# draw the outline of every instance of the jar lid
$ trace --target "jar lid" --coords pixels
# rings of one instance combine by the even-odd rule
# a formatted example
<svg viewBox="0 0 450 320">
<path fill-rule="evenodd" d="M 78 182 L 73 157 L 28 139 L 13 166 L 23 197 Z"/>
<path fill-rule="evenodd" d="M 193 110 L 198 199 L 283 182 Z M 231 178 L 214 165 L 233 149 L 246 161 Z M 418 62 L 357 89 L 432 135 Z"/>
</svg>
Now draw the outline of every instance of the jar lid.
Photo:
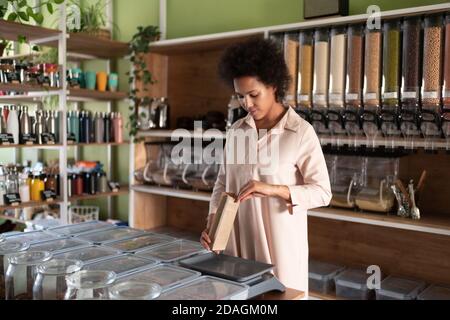
<svg viewBox="0 0 450 320">
<path fill-rule="evenodd" d="M 38 266 L 37 271 L 42 274 L 47 275 L 69 275 L 74 273 L 80 271 L 83 266 L 83 262 L 79 260 L 63 259 L 54 259 Z"/>
<path fill-rule="evenodd" d="M 116 277 L 116 273 L 112 271 L 81 270 L 67 277 L 67 285 L 71 287 L 82 289 L 92 289 L 103 288 L 110 285 L 115 281 Z"/>
<path fill-rule="evenodd" d="M 29 244 L 25 242 L 13 241 L 8 241 L 3 236 L 0 240 L 0 255 L 15 253 L 27 250 L 29 248 Z"/>
<path fill-rule="evenodd" d="M 51 259 L 53 255 L 50 252 L 46 251 L 29 251 L 27 252 L 23 252 L 11 255 L 8 259 L 9 263 L 19 265 L 24 265 L 31 266 L 38 265 Z"/>
<path fill-rule="evenodd" d="M 147 283 L 136 281 L 126 281 L 121 283 L 117 284 L 110 289 L 110 297 L 115 300 L 151 300 L 155 299 L 159 297 L 162 291 L 161 286 L 155 283 Z"/>
</svg>

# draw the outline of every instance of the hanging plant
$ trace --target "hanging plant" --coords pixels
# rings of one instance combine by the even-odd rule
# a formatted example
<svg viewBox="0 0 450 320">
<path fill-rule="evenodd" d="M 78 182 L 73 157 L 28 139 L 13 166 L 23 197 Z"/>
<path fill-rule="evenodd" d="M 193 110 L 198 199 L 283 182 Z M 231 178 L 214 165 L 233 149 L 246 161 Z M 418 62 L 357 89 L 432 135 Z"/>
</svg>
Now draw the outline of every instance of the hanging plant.
<svg viewBox="0 0 450 320">
<path fill-rule="evenodd" d="M 129 130 L 130 137 L 134 137 L 134 141 L 137 142 L 136 135 L 138 131 L 138 117 L 135 111 L 138 109 L 139 105 L 149 103 L 150 99 L 149 97 L 142 98 L 144 92 L 148 91 L 147 86 L 156 82 L 148 68 L 146 61 L 146 56 L 149 52 L 149 47 L 150 43 L 159 40 L 161 34 L 157 26 L 152 26 L 142 27 L 140 26 L 137 33 L 133 37 L 130 43 L 130 54 L 131 56 L 130 61 L 134 67 L 132 72 L 128 72 L 130 89 L 129 94 L 129 99 L 131 100 L 129 122 L 127 126 Z M 140 82 L 143 92 L 134 85 L 138 82 Z"/>
</svg>

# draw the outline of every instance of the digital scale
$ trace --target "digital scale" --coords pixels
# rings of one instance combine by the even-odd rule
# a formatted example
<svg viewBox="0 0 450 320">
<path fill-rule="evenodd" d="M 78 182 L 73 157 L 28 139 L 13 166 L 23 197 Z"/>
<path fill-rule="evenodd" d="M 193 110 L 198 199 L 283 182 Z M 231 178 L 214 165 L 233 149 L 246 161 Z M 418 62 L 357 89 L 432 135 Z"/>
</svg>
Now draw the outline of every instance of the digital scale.
<svg viewBox="0 0 450 320">
<path fill-rule="evenodd" d="M 271 272 L 274 266 L 270 264 L 263 263 L 222 254 L 208 253 L 181 260 L 179 263 L 183 267 L 201 272 L 201 273 L 221 278 L 248 285 L 249 290 L 247 299 L 251 299 L 262 294 L 273 291 L 285 292 L 285 287 Z"/>
</svg>

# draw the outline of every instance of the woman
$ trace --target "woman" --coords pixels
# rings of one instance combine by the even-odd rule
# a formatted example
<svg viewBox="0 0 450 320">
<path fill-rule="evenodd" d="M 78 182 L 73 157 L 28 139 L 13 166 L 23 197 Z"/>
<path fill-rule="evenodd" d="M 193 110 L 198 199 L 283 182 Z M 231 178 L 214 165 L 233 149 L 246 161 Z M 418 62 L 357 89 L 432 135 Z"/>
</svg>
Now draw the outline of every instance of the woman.
<svg viewBox="0 0 450 320">
<path fill-rule="evenodd" d="M 234 124 L 227 134 L 227 139 L 223 162 L 213 191 L 206 229 L 202 232 L 201 244 L 208 249 L 211 242 L 208 232 L 214 218 L 222 192 L 235 193 L 240 204 L 237 217 L 225 253 L 275 265 L 274 273 L 285 286 L 308 293 L 308 251 L 307 210 L 328 205 L 331 198 L 331 189 L 326 165 L 320 143 L 311 125 L 300 117 L 291 107 L 281 104 L 290 80 L 283 54 L 271 40 L 253 39 L 235 45 L 227 49 L 220 62 L 219 69 L 220 76 L 233 87 L 248 115 Z M 249 135 L 250 145 L 242 145 L 242 135 Z M 230 156 L 230 152 L 246 160 L 243 164 Z M 252 163 L 251 159 L 255 159 L 255 153 L 257 161 Z M 265 155 L 268 161 L 261 161 Z M 236 145 L 240 138 L 241 143 Z"/>
</svg>

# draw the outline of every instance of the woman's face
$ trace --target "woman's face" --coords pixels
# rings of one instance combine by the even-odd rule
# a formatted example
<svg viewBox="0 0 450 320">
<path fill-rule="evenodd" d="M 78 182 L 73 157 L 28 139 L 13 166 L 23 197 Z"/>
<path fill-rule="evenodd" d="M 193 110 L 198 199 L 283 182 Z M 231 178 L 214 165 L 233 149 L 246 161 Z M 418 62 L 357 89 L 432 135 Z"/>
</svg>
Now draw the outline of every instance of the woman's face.
<svg viewBox="0 0 450 320">
<path fill-rule="evenodd" d="M 275 88 L 271 86 L 268 86 L 258 80 L 257 77 L 249 76 L 234 79 L 234 88 L 242 107 L 248 111 L 255 121 L 264 119 L 276 102 L 275 93 Z"/>
</svg>

